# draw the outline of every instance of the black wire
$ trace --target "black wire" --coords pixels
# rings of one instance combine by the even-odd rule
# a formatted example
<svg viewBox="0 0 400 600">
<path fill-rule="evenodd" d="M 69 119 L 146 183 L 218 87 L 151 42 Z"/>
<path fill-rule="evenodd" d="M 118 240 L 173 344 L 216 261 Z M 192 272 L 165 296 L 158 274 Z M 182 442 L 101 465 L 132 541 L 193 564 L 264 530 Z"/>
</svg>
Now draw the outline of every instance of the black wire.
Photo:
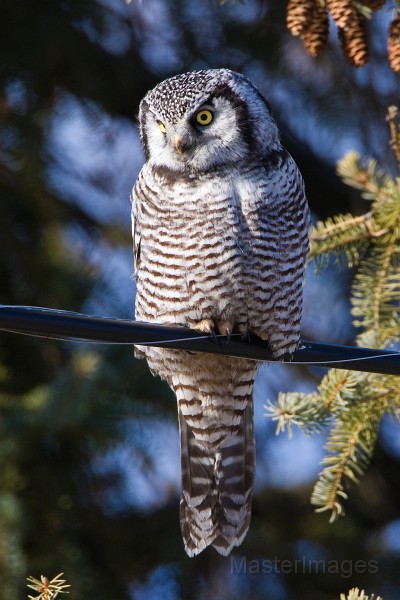
<svg viewBox="0 0 400 600">
<path fill-rule="evenodd" d="M 179 327 L 110 318 L 95 317 L 67 311 L 36 307 L 0 305 L 0 330 L 46 338 L 114 344 L 157 346 L 183 350 L 241 357 L 259 361 L 270 361 L 287 362 L 291 364 L 312 364 L 318 366 L 328 367 L 333 365 L 338 368 L 386 374 L 400 374 L 400 352 L 334 345 L 302 340 L 302 347 L 293 353 L 289 360 L 274 359 L 266 343 L 254 336 L 244 340 L 234 335 L 227 344 L 225 336 L 217 336 L 214 340 L 209 336 L 184 327 Z"/>
</svg>

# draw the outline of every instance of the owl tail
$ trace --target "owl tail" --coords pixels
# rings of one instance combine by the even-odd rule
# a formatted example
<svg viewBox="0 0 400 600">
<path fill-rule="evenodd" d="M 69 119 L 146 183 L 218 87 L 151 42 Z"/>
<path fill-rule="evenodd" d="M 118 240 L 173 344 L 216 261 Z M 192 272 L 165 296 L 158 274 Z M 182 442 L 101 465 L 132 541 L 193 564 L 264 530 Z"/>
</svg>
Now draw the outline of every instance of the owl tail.
<svg viewBox="0 0 400 600">
<path fill-rule="evenodd" d="M 205 443 L 196 439 L 180 410 L 179 416 L 181 451 L 182 494 L 180 504 L 180 524 L 186 552 L 190 556 L 197 555 L 211 544 L 219 553 L 226 556 L 230 553 L 233 547 L 241 544 L 249 528 L 251 516 L 251 507 L 254 467 L 253 401 L 249 399 L 236 433 L 228 435 L 218 444 Z"/>
</svg>

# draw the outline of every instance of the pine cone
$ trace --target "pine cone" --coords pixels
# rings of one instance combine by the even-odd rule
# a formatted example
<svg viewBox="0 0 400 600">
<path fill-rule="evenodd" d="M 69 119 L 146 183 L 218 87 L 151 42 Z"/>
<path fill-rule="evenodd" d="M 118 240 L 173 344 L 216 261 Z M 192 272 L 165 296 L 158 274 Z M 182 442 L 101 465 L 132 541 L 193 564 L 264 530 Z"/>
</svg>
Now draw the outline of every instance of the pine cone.
<svg viewBox="0 0 400 600">
<path fill-rule="evenodd" d="M 344 29 L 351 23 L 358 18 L 359 13 L 353 4 L 352 0 L 326 0 L 327 7 L 331 14 L 333 19 L 338 27 Z"/>
<path fill-rule="evenodd" d="M 307 29 L 311 21 L 315 4 L 314 0 L 290 0 L 287 9 L 287 20 L 286 18 L 287 27 L 293 36 L 297 36 Z"/>
<path fill-rule="evenodd" d="M 360 67 L 365 65 L 369 58 L 366 32 L 364 19 L 358 18 L 345 28 L 339 28 L 338 32 L 341 45 L 346 56 L 350 63 L 356 67 Z"/>
<path fill-rule="evenodd" d="M 317 57 L 324 49 L 327 43 L 329 31 L 329 20 L 326 8 L 320 4 L 318 0 L 314 4 L 314 8 L 312 18 L 307 29 L 301 34 L 301 38 L 308 53 L 313 57 Z"/>
<path fill-rule="evenodd" d="M 390 26 L 388 40 L 388 56 L 390 65 L 392 69 L 396 72 L 400 72 L 400 14 L 396 15 Z"/>
</svg>

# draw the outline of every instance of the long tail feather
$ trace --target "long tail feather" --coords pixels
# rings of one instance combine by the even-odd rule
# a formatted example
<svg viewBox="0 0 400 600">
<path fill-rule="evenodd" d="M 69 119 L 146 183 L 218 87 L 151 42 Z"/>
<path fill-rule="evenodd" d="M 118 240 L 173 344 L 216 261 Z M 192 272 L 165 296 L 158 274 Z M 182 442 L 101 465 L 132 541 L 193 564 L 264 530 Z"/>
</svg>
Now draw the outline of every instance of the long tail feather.
<svg viewBox="0 0 400 600">
<path fill-rule="evenodd" d="M 181 448 L 182 495 L 180 505 L 180 522 L 185 549 L 189 556 L 195 556 L 211 544 L 221 555 L 228 555 L 233 547 L 241 544 L 249 527 L 251 515 L 251 506 L 254 468 L 253 404 L 250 397 L 235 433 L 229 435 L 218 445 L 205 443 L 196 439 L 180 409 L 179 417 Z"/>
</svg>

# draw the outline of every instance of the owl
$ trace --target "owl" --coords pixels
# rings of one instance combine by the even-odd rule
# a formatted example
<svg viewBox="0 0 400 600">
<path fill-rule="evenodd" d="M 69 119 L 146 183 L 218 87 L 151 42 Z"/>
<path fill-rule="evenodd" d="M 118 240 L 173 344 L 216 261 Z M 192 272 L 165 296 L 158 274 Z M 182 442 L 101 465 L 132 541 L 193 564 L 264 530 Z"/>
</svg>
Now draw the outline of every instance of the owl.
<svg viewBox="0 0 400 600">
<path fill-rule="evenodd" d="M 132 191 L 132 206 L 136 283 L 135 318 L 141 321 L 190 327 L 212 335 L 221 334 L 227 345 L 232 334 L 259 336 L 271 349 L 275 357 L 290 355 L 299 346 L 303 277 L 308 248 L 309 213 L 302 177 L 293 159 L 281 144 L 278 129 L 267 102 L 255 86 L 242 75 L 227 69 L 213 69 L 184 73 L 165 80 L 149 91 L 140 104 L 139 121 L 145 162 Z M 180 503 L 180 523 L 185 549 L 190 557 L 211 546 L 224 556 L 243 541 L 250 524 L 255 455 L 253 425 L 253 388 L 257 365 L 255 361 L 235 357 L 140 346 L 135 351 L 145 357 L 152 372 L 166 380 L 176 395 L 180 435 L 182 492 Z"/>
</svg>

